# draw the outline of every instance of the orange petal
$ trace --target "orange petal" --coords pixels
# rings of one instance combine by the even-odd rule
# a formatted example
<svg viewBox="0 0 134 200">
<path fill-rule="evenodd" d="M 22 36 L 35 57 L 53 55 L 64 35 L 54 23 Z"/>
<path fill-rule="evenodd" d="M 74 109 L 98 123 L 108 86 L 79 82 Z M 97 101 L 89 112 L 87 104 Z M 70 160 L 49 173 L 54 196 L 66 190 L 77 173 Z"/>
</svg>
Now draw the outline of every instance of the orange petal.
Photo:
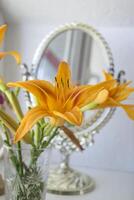
<svg viewBox="0 0 134 200">
<path fill-rule="evenodd" d="M 115 101 L 114 99 L 110 98 L 109 99 L 109 100 L 103 104 L 96 108 L 100 108 L 115 107 L 119 107 L 124 108 L 122 109 L 126 112 L 130 119 L 134 120 L 134 105 L 121 104 L 121 103 Z"/>
<path fill-rule="evenodd" d="M 125 112 L 126 112 L 130 119 L 134 120 L 134 105 L 128 104 L 123 104 L 119 103 L 112 99 L 110 99 L 111 103 L 111 105 L 115 107 L 119 107 L 123 108 Z"/>
<path fill-rule="evenodd" d="M 38 86 L 45 95 L 47 100 L 47 104 L 50 110 L 53 110 L 55 106 L 55 101 L 56 97 L 55 88 L 50 82 L 42 80 L 32 80 L 31 82 Z"/>
<path fill-rule="evenodd" d="M 92 86 L 88 86 L 84 85 L 86 86 L 78 86 L 78 87 L 73 89 L 72 92 L 68 98 L 65 104 L 67 107 L 67 103 L 69 108 L 70 108 L 69 104 L 73 106 L 74 108 L 74 104 L 76 106 L 80 106 L 80 104 L 85 103 L 86 105 L 86 102 L 84 101 L 89 101 L 89 99 L 87 100 L 87 96 L 89 98 L 88 91 L 89 92 L 90 90 L 93 95 L 92 88 Z M 91 99 L 91 96 L 90 97 Z"/>
<path fill-rule="evenodd" d="M 55 77 L 56 83 L 56 87 L 57 99 L 58 99 L 62 102 L 64 102 L 68 93 L 72 87 L 72 85 L 70 81 L 71 77 L 70 66 L 67 64 L 69 63 L 67 63 L 63 61 L 63 63 L 62 61 L 59 65 L 57 76 Z"/>
<path fill-rule="evenodd" d="M 118 87 L 117 86 L 113 87 L 110 91 L 110 96 L 113 97 L 114 97 L 114 96 L 118 91 Z"/>
<path fill-rule="evenodd" d="M 35 85 L 33 81 L 25 81 L 23 82 L 12 82 L 7 84 L 8 87 L 18 87 L 26 89 L 27 91 L 32 93 L 33 95 L 37 97 L 38 100 L 41 105 L 47 108 L 46 98 L 46 94 L 40 89 L 41 88 L 36 85 L 36 83 Z"/>
<path fill-rule="evenodd" d="M 115 95 L 126 88 L 131 82 L 132 81 L 130 81 L 125 83 L 114 85 L 116 86 L 111 89 L 110 90 L 110 96 L 114 97 Z"/>
<path fill-rule="evenodd" d="M 130 119 L 134 120 L 134 105 L 124 105 L 122 104 L 121 106 L 127 114 L 128 115 Z"/>
<path fill-rule="evenodd" d="M 121 91 L 116 94 L 113 98 L 116 100 L 114 101 L 118 101 L 118 102 L 126 100 L 131 94 L 132 92 L 133 94 L 134 90 L 133 88 L 128 88 L 124 89 L 124 91 Z"/>
<path fill-rule="evenodd" d="M 23 118 L 19 127 L 16 132 L 14 140 L 15 143 L 21 140 L 26 134 L 34 125 L 37 121 L 44 117 L 49 115 L 43 107 L 38 107 L 40 106 L 33 108 L 29 111 L 27 113 L 24 118 Z"/>
<path fill-rule="evenodd" d="M 102 90 L 98 93 L 98 94 L 96 98 L 93 102 L 93 103 L 97 104 L 101 104 L 105 102 L 107 99 L 109 94 L 108 90 L 104 89 Z"/>
<path fill-rule="evenodd" d="M 92 102 L 96 99 L 97 95 L 100 91 L 101 90 L 91 91 L 93 90 L 89 91 L 91 90 L 86 90 L 82 92 L 80 92 L 82 93 L 77 95 L 79 96 L 74 97 L 73 102 L 74 100 L 74 105 L 80 107 L 80 108 L 83 107 L 88 104 Z"/>
<path fill-rule="evenodd" d="M 83 107 L 91 102 L 95 99 L 97 95 L 102 89 L 106 89 L 108 91 L 116 84 L 116 80 L 111 80 L 107 81 L 104 81 L 98 84 L 91 86 L 87 87 L 89 86 L 85 86 L 85 90 L 84 88 L 80 91 L 73 97 L 74 105 L 79 107 Z"/>
<path fill-rule="evenodd" d="M 55 89 L 53 85 L 49 82 L 44 80 L 32 80 L 33 83 L 37 85 L 49 95 L 51 95 L 55 97 Z"/>
<path fill-rule="evenodd" d="M 0 52 L 0 59 L 2 59 L 6 57 L 7 56 L 13 56 L 17 63 L 18 64 L 22 63 L 21 62 L 21 57 L 19 53 L 15 51 L 12 51 L 8 52 Z"/>
<path fill-rule="evenodd" d="M 58 85 L 61 86 L 59 85 L 66 87 L 64 88 L 68 88 L 70 82 L 71 76 L 70 67 L 68 63 L 64 61 L 63 61 L 59 64 L 57 76 L 56 77 Z"/>
<path fill-rule="evenodd" d="M 5 24 L 1 26 L 0 27 L 0 44 L 1 44 L 4 38 L 6 30 L 7 30 L 7 25 Z"/>
<path fill-rule="evenodd" d="M 74 106 L 74 101 L 77 96 L 78 95 L 83 92 L 87 89 L 87 86 L 77 86 L 71 89 L 70 90 L 68 94 L 68 96 L 64 104 L 64 108 L 67 110 L 71 110 Z"/>
<path fill-rule="evenodd" d="M 129 95 L 134 92 L 134 88 L 130 87 L 127 86 L 132 82 L 126 82 L 128 83 L 124 83 L 116 86 L 116 88 L 111 90 L 110 92 L 110 96 L 111 96 L 117 101 L 122 101 L 128 98 Z"/>
<path fill-rule="evenodd" d="M 109 80 L 101 82 L 93 86 L 95 90 L 95 87 L 97 89 L 98 88 L 102 88 L 103 87 L 105 89 L 110 90 L 118 84 L 116 80 L 115 79 Z"/>
<path fill-rule="evenodd" d="M 105 71 L 103 71 L 104 76 L 106 81 L 113 80 L 113 76 L 109 73 Z"/>
<path fill-rule="evenodd" d="M 78 107 L 74 107 L 71 111 L 65 112 L 64 114 L 57 111 L 53 111 L 53 114 L 59 117 L 64 119 L 70 123 L 76 125 L 80 126 L 82 122 L 83 117 L 82 113 Z"/>
<path fill-rule="evenodd" d="M 122 104 L 121 104 L 117 102 L 113 101 L 113 103 L 114 103 L 116 107 L 120 107 L 123 108 L 123 109 L 127 114 L 130 119 L 134 120 L 134 105 Z"/>
</svg>

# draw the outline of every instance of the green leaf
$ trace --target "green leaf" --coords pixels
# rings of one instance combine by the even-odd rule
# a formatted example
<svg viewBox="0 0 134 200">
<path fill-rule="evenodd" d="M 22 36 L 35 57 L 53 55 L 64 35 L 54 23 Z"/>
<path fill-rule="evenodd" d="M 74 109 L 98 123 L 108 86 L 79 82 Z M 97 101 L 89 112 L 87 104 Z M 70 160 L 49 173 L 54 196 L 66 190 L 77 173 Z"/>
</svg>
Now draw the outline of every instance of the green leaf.
<svg viewBox="0 0 134 200">
<path fill-rule="evenodd" d="M 18 127 L 18 126 L 17 122 L 13 119 L 5 112 L 0 109 L 0 118 L 6 127 L 10 129 L 8 130 L 11 130 L 11 132 L 15 133 Z"/>
</svg>

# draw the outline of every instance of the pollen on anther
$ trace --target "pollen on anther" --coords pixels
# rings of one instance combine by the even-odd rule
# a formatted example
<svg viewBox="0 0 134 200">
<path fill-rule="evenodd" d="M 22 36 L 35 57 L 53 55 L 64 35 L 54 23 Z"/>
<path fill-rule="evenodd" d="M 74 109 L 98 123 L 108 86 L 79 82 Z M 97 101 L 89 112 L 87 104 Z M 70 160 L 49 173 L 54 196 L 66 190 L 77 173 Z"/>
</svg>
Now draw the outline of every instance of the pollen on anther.
<svg viewBox="0 0 134 200">
<path fill-rule="evenodd" d="M 67 81 L 68 89 L 69 87 L 69 78 Z"/>
<path fill-rule="evenodd" d="M 59 87 L 58 82 L 56 76 L 55 79 L 56 82 L 58 88 Z"/>
</svg>

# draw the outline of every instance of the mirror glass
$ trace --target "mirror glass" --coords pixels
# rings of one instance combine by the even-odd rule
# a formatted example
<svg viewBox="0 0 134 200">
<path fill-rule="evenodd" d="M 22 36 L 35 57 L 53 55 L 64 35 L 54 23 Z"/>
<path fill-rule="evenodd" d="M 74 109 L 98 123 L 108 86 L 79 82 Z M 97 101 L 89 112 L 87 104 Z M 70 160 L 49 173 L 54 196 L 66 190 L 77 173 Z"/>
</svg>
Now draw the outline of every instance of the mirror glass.
<svg viewBox="0 0 134 200">
<path fill-rule="evenodd" d="M 36 77 L 39 79 L 45 79 L 51 81 L 53 81 L 53 79 L 57 71 L 58 65 L 61 60 L 65 60 L 66 61 L 70 64 L 72 73 L 72 78 L 74 83 L 76 84 L 80 84 L 95 83 L 99 81 L 103 78 L 102 73 L 102 69 L 108 69 L 108 61 L 105 52 L 100 43 L 96 40 L 90 35 L 84 31 L 80 30 L 68 30 L 61 33 L 54 38 L 48 45 L 42 54 L 42 56 L 38 65 L 36 73 Z"/>
</svg>

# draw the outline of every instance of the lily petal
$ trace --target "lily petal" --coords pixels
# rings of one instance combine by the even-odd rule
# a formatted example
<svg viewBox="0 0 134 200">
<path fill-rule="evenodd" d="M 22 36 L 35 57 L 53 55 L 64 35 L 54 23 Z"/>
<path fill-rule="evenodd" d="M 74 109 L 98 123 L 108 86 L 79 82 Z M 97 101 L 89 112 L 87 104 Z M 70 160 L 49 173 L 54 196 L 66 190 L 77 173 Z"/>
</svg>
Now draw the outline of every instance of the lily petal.
<svg viewBox="0 0 134 200">
<path fill-rule="evenodd" d="M 32 80 L 33 83 L 37 85 L 49 95 L 51 95 L 55 97 L 55 89 L 53 85 L 49 82 L 44 80 Z"/>
<path fill-rule="evenodd" d="M 79 125 L 77 126 L 81 125 L 82 121 L 82 115 L 83 117 L 82 113 L 78 107 L 74 107 L 71 111 L 65 112 L 64 114 L 57 111 L 53 111 L 53 114 L 59 117 L 64 119 L 70 123 L 75 125 Z"/>
<path fill-rule="evenodd" d="M 38 86 L 31 81 L 28 81 L 24 82 L 11 82 L 6 85 L 9 87 L 18 87 L 26 89 L 29 93 L 30 92 L 35 96 L 36 96 L 40 104 L 41 106 L 42 104 L 42 106 L 47 108 L 46 95 Z"/>
<path fill-rule="evenodd" d="M 134 120 L 134 105 L 128 104 L 130 105 L 124 104 L 119 103 L 112 99 L 110 99 L 111 105 L 115 107 L 119 107 L 123 108 L 125 112 L 126 112 L 130 119 Z"/>
<path fill-rule="evenodd" d="M 24 118 L 23 118 L 19 127 L 16 132 L 14 140 L 14 143 L 16 143 L 22 139 L 26 134 L 34 125 L 37 121 L 44 117 L 49 116 L 49 113 L 42 107 L 38 106 L 34 108 L 33 108 L 27 112 L 27 113 Z"/>
<path fill-rule="evenodd" d="M 121 106 L 127 114 L 128 115 L 130 119 L 134 120 L 134 105 L 125 105 L 121 104 Z"/>
<path fill-rule="evenodd" d="M 79 86 L 72 88 L 69 93 L 67 98 L 64 104 L 64 108 L 66 108 L 66 110 L 71 110 L 72 109 L 74 105 L 74 101 L 77 96 L 77 94 L 79 94 L 85 91 L 87 88 L 86 86 Z M 89 86 L 88 87 L 89 89 Z"/>
<path fill-rule="evenodd" d="M 62 104 L 66 99 L 66 96 L 67 98 L 69 91 L 70 93 L 70 89 L 72 88 L 72 85 L 70 81 L 71 77 L 71 73 L 70 69 L 69 64 L 64 61 L 60 63 L 59 66 L 57 76 L 55 77 L 56 83 L 56 90 L 58 102 L 59 100 Z"/>
<path fill-rule="evenodd" d="M 114 96 L 116 97 L 113 97 L 115 101 L 119 101 L 118 102 L 126 100 L 131 94 L 132 93 L 134 92 L 134 88 L 127 88 L 123 90 L 117 93 L 118 94 Z"/>
<path fill-rule="evenodd" d="M 5 24 L 1 26 L 0 27 L 0 44 L 1 44 L 4 38 L 6 30 L 7 30 L 7 25 Z"/>
<path fill-rule="evenodd" d="M 106 81 L 113 80 L 113 76 L 109 73 L 108 73 L 105 71 L 103 71 L 104 76 Z"/>
<path fill-rule="evenodd" d="M 105 89 L 109 91 L 111 87 L 112 89 L 116 83 L 116 80 L 110 80 L 108 81 L 104 81 L 96 85 L 90 86 L 88 87 L 87 85 L 84 90 L 84 87 L 83 90 L 79 90 L 81 91 L 77 93 L 76 96 L 73 97 L 74 105 L 80 107 L 80 108 L 83 107 L 93 101 L 94 101 L 94 100 L 98 94 L 102 89 Z"/>
<path fill-rule="evenodd" d="M 7 56 L 13 56 L 17 63 L 18 64 L 22 63 L 21 62 L 21 57 L 19 53 L 15 51 L 11 51 L 7 52 L 0 52 L 0 59 L 2 59 L 6 57 Z"/>
<path fill-rule="evenodd" d="M 71 75 L 70 68 L 69 64 L 64 61 L 62 61 L 59 65 L 58 72 L 56 77 L 58 85 L 60 86 L 64 86 L 64 88 L 68 88 L 70 83 Z"/>
<path fill-rule="evenodd" d="M 39 87 L 41 91 L 45 94 L 46 98 L 46 102 L 47 100 L 46 104 L 48 105 L 49 109 L 49 110 L 53 110 L 53 109 L 55 106 L 56 95 L 55 92 L 55 88 L 50 82 L 42 80 L 31 80 L 31 84 L 32 83 L 38 87 Z"/>
<path fill-rule="evenodd" d="M 97 107 L 97 108 L 101 108 L 114 107 L 119 107 L 124 108 L 122 109 L 126 112 L 130 119 L 134 120 L 134 105 L 121 104 L 121 103 L 115 101 L 114 99 L 110 98 L 109 98 L 107 102 Z"/>
<path fill-rule="evenodd" d="M 109 93 L 108 90 L 104 89 L 100 91 L 97 96 L 95 100 L 94 101 L 95 104 L 101 104 L 105 102 L 108 98 Z"/>
</svg>

